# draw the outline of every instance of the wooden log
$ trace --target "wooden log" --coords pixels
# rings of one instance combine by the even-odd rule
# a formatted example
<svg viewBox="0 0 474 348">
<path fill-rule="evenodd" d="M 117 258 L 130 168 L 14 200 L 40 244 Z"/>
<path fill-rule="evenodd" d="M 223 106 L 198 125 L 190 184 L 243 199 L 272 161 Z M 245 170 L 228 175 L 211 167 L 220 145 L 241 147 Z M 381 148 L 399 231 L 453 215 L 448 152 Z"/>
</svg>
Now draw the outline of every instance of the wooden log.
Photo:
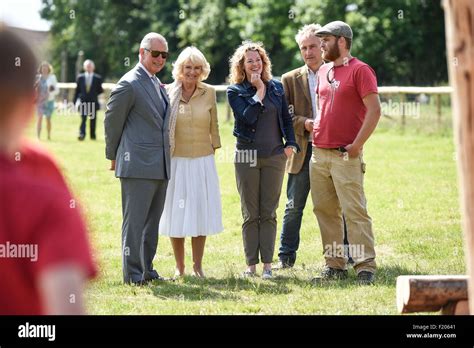
<svg viewBox="0 0 474 348">
<path fill-rule="evenodd" d="M 454 312 L 454 315 L 468 315 L 470 314 L 469 307 L 469 302 L 468 300 L 464 300 L 462 301 L 458 301 L 456 304 Z"/>
<path fill-rule="evenodd" d="M 444 306 L 442 307 L 441 312 L 442 315 L 469 315 L 469 307 L 468 302 L 467 300 L 463 300 L 461 301 L 453 302 L 449 302 Z"/>
<path fill-rule="evenodd" d="M 443 4 L 445 12 L 446 41 L 449 77 L 453 91 L 452 95 L 453 127 L 457 152 L 461 208 L 463 219 L 463 227 L 465 242 L 467 273 L 470 277 L 468 287 L 470 302 L 470 313 L 474 314 L 474 187 L 474 41 L 472 35 L 474 28 L 474 0 L 444 0 Z"/>
<path fill-rule="evenodd" d="M 397 293 L 397 308 L 400 313 L 427 312 L 431 312 L 440 311 L 443 307 L 447 306 L 449 302 L 456 302 L 468 299 L 468 276 L 446 276 L 442 275 L 416 276 L 407 275 L 409 276 L 399 276 L 397 279 L 396 289 Z"/>
</svg>

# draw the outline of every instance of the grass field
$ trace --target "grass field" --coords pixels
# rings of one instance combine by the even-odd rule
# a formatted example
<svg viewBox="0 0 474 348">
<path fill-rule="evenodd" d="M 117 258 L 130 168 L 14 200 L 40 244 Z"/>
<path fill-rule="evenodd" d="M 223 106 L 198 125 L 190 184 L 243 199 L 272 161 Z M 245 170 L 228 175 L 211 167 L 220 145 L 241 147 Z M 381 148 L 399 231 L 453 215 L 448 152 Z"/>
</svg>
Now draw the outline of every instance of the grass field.
<svg viewBox="0 0 474 348">
<path fill-rule="evenodd" d="M 97 142 L 87 140 L 81 143 L 76 140 L 80 116 L 53 115 L 53 141 L 43 141 L 58 160 L 74 192 L 81 202 L 90 226 L 91 239 L 100 269 L 100 277 L 88 286 L 86 293 L 87 309 L 90 314 L 396 314 L 395 289 L 396 276 L 404 274 L 465 274 L 465 266 L 459 208 L 454 148 L 451 136 L 427 134 L 405 133 L 383 127 L 376 131 L 366 146 L 364 158 L 367 163 L 365 184 L 369 213 L 373 219 L 378 267 L 377 279 L 374 286 L 363 287 L 356 285 L 354 270 L 350 270 L 348 280 L 316 286 L 310 284 L 311 277 L 317 275 L 323 265 L 322 247 L 319 232 L 309 198 L 303 219 L 301 243 L 296 266 L 293 270 L 279 272 L 275 280 L 243 279 L 239 276 L 245 267 L 241 233 L 240 199 L 236 189 L 232 160 L 234 141 L 231 122 L 226 124 L 224 106 L 220 105 L 220 131 L 223 147 L 216 156 L 221 190 L 225 231 L 219 235 L 208 238 L 204 262 L 207 279 L 199 279 L 189 276 L 177 281 L 138 287 L 123 285 L 121 269 L 121 203 L 119 182 L 108 169 L 109 163 L 104 156 L 103 113 L 99 113 Z M 162 276 L 171 277 L 174 272 L 174 259 L 168 238 L 160 238 L 154 266 Z M 286 198 L 286 177 L 278 211 L 278 239 Z M 187 240 L 187 270 L 192 269 L 190 244 Z M 33 138 L 34 130 L 33 124 L 29 130 L 29 136 Z"/>
</svg>

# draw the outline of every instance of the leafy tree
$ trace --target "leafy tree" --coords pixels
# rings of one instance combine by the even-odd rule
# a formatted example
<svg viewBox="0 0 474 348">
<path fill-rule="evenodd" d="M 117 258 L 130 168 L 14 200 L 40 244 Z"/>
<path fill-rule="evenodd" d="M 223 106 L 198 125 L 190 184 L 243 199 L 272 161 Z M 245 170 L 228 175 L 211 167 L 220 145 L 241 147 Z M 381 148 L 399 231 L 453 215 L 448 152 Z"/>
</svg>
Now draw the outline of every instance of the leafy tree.
<svg viewBox="0 0 474 348">
<path fill-rule="evenodd" d="M 384 85 L 431 85 L 447 81 L 446 55 L 443 11 L 438 1 L 415 0 L 396 0 L 390 1 L 376 0 L 370 1 L 358 0 L 353 3 L 357 5 L 357 9 L 347 14 L 347 22 L 351 24 L 354 34 L 353 50 L 354 54 L 370 64 L 376 70 L 379 80 Z"/>
<path fill-rule="evenodd" d="M 303 27 L 304 25 L 313 23 L 323 25 L 332 21 L 339 20 L 345 21 L 346 9 L 350 2 L 350 0 L 340 0 L 336 1 L 332 0 L 321 0 L 317 1 L 311 0 L 296 0 L 290 9 L 290 16 L 293 20 L 289 24 L 289 25 L 283 33 L 283 37 L 282 40 L 287 48 L 290 50 L 291 61 L 290 70 L 302 65 L 304 63 L 301 57 L 298 45 L 295 40 L 295 36 L 299 29 Z"/>
<path fill-rule="evenodd" d="M 226 14 L 226 10 L 235 6 L 236 0 L 193 0 L 189 1 L 181 0 L 180 17 L 183 19 L 180 24 L 177 33 L 180 40 L 178 46 L 180 49 L 189 45 L 193 45 L 200 49 L 205 55 L 211 66 L 211 74 L 206 82 L 217 84 L 224 83 L 229 71 L 228 59 L 240 42 L 238 31 L 230 26 L 230 20 Z"/>
<path fill-rule="evenodd" d="M 112 0 L 97 1 L 93 0 L 43 0 L 43 8 L 40 15 L 52 22 L 51 32 L 53 39 L 53 62 L 56 66 L 60 66 L 61 51 L 66 51 L 68 58 L 68 67 L 74 67 L 79 51 L 84 51 L 84 57 L 94 60 L 98 72 L 111 80 L 115 80 L 128 70 L 138 61 L 138 51 L 140 40 L 147 32 L 158 31 L 167 38 L 172 53 L 178 42 L 175 33 L 178 23 L 178 13 L 175 1 L 171 0 L 134 0 L 130 1 Z M 74 69 L 68 69 L 68 80 L 75 80 Z M 165 69 L 163 76 L 169 76 L 170 72 Z"/>
<path fill-rule="evenodd" d="M 283 34 L 292 20 L 290 11 L 293 0 L 287 0 L 275 1 L 273 0 L 248 0 L 248 3 L 239 3 L 236 7 L 227 9 L 231 28 L 238 30 L 241 41 L 249 39 L 255 41 L 259 41 L 263 43 L 269 55 L 272 62 L 274 75 L 279 76 L 288 70 L 290 59 L 293 55 L 291 48 L 284 45 L 282 40 Z"/>
<path fill-rule="evenodd" d="M 54 65 L 59 68 L 62 51 L 66 52 L 69 71 L 68 80 L 74 80 L 74 68 L 78 53 L 82 49 L 85 58 L 91 58 L 96 62 L 97 70 L 109 80 L 115 80 L 136 63 L 140 39 L 148 32 L 153 31 L 161 33 L 167 38 L 171 55 L 169 62 L 173 61 L 185 46 L 194 45 L 204 52 L 211 65 L 210 83 L 223 83 L 228 74 L 228 60 L 237 46 L 246 39 L 263 42 L 273 63 L 273 74 L 278 76 L 303 64 L 294 36 L 304 24 L 315 23 L 325 24 L 334 20 L 343 20 L 350 24 L 354 32 L 352 54 L 369 64 L 376 70 L 380 85 L 431 85 L 447 82 L 445 47 L 444 18 L 439 1 L 425 0 L 213 0 L 102 0 L 43 0 L 42 16 L 52 22 L 51 34 L 53 39 L 52 52 Z M 159 75 L 166 82 L 171 81 L 171 63 Z"/>
</svg>

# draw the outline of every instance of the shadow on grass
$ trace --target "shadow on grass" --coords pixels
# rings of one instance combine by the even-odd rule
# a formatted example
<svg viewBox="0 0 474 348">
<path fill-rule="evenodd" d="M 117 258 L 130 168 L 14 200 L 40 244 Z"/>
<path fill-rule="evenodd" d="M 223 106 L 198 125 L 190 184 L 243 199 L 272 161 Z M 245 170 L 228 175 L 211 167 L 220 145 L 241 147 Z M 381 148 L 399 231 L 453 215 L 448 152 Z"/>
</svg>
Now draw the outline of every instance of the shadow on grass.
<svg viewBox="0 0 474 348">
<path fill-rule="evenodd" d="M 275 295 L 282 294 L 287 294 L 291 292 L 285 282 L 276 281 L 267 281 L 256 278 L 255 279 L 241 278 L 231 276 L 223 278 L 208 278 L 202 279 L 190 276 L 186 276 L 177 280 L 150 284 L 148 287 L 152 289 L 153 294 L 158 297 L 194 301 L 210 299 L 239 300 L 241 297 L 237 293 L 244 291 L 249 291 L 255 294 L 271 294 Z"/>
<path fill-rule="evenodd" d="M 420 275 L 427 274 L 417 271 L 413 270 L 401 265 L 385 265 L 378 267 L 376 277 L 376 284 L 383 285 L 391 286 L 395 286 L 397 277 L 403 275 Z"/>
<path fill-rule="evenodd" d="M 377 267 L 375 281 L 371 286 L 384 286 L 395 287 L 397 277 L 403 275 L 419 275 L 424 274 L 420 272 L 412 270 L 404 266 L 400 265 L 383 265 Z M 334 280 L 318 282 L 312 284 L 318 287 L 329 288 L 344 288 L 356 286 L 360 286 L 357 282 L 357 276 L 355 270 L 351 268 L 349 271 L 349 277 L 344 280 Z"/>
<path fill-rule="evenodd" d="M 156 283 L 149 285 L 152 292 L 155 296 L 164 299 L 188 301 L 198 301 L 211 299 L 224 300 L 238 300 L 239 297 L 232 293 L 225 291 L 220 291 L 204 284 L 200 286 L 189 283 L 185 283 L 181 281 L 172 282 L 168 281 L 169 282 Z"/>
<path fill-rule="evenodd" d="M 198 301 L 211 299 L 220 300 L 241 300 L 240 292 L 251 292 L 255 294 L 272 295 L 288 294 L 292 292 L 291 287 L 297 286 L 303 288 L 342 289 L 358 287 L 357 279 L 355 271 L 351 268 L 349 271 L 349 278 L 342 280 L 327 280 L 316 282 L 311 282 L 311 276 L 312 272 L 275 272 L 272 280 L 263 280 L 259 277 L 251 278 L 244 278 L 231 275 L 221 278 L 217 278 L 211 277 L 202 279 L 191 276 L 186 276 L 175 281 L 153 282 L 143 287 L 142 290 L 151 291 L 157 298 L 185 301 Z M 401 275 L 420 275 L 421 273 L 400 265 L 378 266 L 375 283 L 371 286 L 384 286 L 395 287 L 397 277 Z M 114 285 L 123 286 L 121 282 L 114 282 Z"/>
<path fill-rule="evenodd" d="M 397 277 L 401 275 L 419 275 L 424 274 L 417 271 L 414 271 L 404 266 L 398 265 L 384 265 L 378 267 L 376 271 L 375 282 L 371 286 L 384 286 L 395 287 Z M 339 288 L 339 289 L 352 287 L 357 286 L 364 286 L 358 284 L 356 272 L 353 268 L 350 268 L 348 274 L 348 278 L 343 280 L 327 280 L 311 281 L 311 283 L 314 287 L 325 288 Z"/>
</svg>

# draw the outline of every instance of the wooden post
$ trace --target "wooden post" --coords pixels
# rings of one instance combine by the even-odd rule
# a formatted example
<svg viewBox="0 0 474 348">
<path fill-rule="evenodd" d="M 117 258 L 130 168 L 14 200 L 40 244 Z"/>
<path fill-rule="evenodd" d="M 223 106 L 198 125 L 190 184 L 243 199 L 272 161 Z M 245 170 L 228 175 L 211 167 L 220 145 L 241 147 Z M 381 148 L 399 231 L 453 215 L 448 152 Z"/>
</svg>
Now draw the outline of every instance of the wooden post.
<svg viewBox="0 0 474 348">
<path fill-rule="evenodd" d="M 226 93 L 224 92 L 225 97 L 226 113 L 226 122 L 230 122 L 232 118 L 232 113 L 230 105 L 228 102 Z M 229 77 L 226 77 L 225 82 L 226 85 L 229 85 L 230 82 Z"/>
<path fill-rule="evenodd" d="M 457 150 L 457 163 L 460 188 L 460 198 L 463 217 L 463 228 L 464 232 L 467 268 L 469 278 L 468 291 L 470 313 L 474 315 L 474 188 L 474 54 L 474 44 L 472 36 L 474 13 L 474 0 L 442 0 L 445 12 L 446 40 L 448 67 L 450 83 L 453 87 L 452 99 L 453 121 L 453 128 Z"/>
<path fill-rule="evenodd" d="M 75 65 L 75 77 L 77 77 L 81 72 L 83 68 L 84 57 L 84 53 L 81 49 L 78 53 Z"/>
<path fill-rule="evenodd" d="M 231 110 L 230 106 L 228 102 L 226 102 L 226 122 L 230 122 L 231 120 Z"/>
<path fill-rule="evenodd" d="M 61 74 L 60 81 L 63 82 L 67 82 L 67 52 L 66 50 L 62 50 L 61 53 Z M 63 90 L 61 96 L 62 100 L 66 100 L 64 99 L 70 100 L 68 95 L 68 91 L 67 90 Z"/>
<path fill-rule="evenodd" d="M 400 103 L 402 115 L 401 116 L 401 126 L 403 133 L 405 130 L 406 122 L 405 107 L 406 97 L 404 93 L 401 93 L 400 96 Z"/>
<path fill-rule="evenodd" d="M 441 129 L 442 113 L 441 96 L 441 94 L 436 94 L 437 115 L 437 125 L 439 131 Z"/>
</svg>

